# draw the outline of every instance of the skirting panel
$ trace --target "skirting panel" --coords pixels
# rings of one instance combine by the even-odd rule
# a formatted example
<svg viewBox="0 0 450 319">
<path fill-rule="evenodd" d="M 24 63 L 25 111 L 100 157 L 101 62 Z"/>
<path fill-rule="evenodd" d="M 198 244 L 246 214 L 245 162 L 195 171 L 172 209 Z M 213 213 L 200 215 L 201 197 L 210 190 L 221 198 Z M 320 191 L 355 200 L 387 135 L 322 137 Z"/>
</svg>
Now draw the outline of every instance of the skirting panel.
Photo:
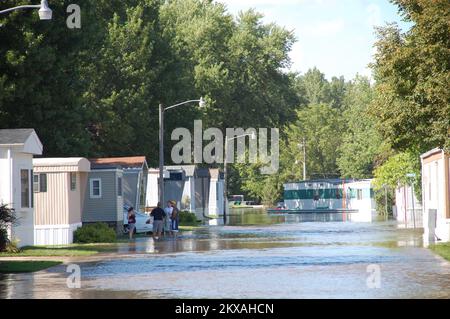
<svg viewBox="0 0 450 319">
<path fill-rule="evenodd" d="M 34 245 L 64 245 L 73 243 L 73 233 L 76 229 L 82 225 L 80 222 L 75 224 L 65 225 L 39 225 L 35 226 L 34 231 Z"/>
</svg>

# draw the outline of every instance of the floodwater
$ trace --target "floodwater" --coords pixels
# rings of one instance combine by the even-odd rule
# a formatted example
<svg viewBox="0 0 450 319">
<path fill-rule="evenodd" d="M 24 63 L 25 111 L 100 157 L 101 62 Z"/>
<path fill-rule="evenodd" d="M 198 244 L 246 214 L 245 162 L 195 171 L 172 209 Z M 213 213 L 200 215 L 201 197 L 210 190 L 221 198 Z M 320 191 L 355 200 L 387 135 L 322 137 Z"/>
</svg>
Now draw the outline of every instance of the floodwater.
<svg viewBox="0 0 450 319">
<path fill-rule="evenodd" d="M 73 260 L 81 268 L 81 288 L 68 288 L 66 265 L 57 266 L 50 269 L 32 274 L 20 274 L 0 275 L 0 298 L 275 298 L 450 298 L 450 264 L 427 249 L 422 248 L 422 231 L 398 228 L 395 221 L 382 221 L 370 223 L 358 223 L 346 221 L 346 217 L 334 214 L 300 215 L 269 215 L 264 212 L 239 210 L 233 212 L 227 225 L 207 226 L 182 234 L 178 240 L 166 240 L 155 242 L 150 238 L 140 238 L 135 241 L 119 245 L 117 253 L 92 260 Z"/>
</svg>

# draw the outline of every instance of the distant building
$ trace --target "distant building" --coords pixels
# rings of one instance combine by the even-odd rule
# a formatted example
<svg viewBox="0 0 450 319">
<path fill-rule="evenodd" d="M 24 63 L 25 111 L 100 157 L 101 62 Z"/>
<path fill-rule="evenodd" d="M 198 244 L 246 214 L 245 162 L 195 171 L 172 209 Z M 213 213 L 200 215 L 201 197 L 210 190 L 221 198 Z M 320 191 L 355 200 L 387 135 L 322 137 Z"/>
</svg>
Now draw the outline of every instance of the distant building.
<svg viewBox="0 0 450 319">
<path fill-rule="evenodd" d="M 325 211 L 333 211 L 337 212 L 342 211 L 354 211 L 350 220 L 359 221 L 371 221 L 376 214 L 375 205 L 371 180 L 321 179 L 319 180 L 311 180 L 289 183 L 284 184 L 284 204 L 287 209 L 292 210 L 310 212 Z"/>
<path fill-rule="evenodd" d="M 437 148 L 421 155 L 422 175 L 422 194 L 424 230 L 424 239 L 426 243 L 433 242 L 439 239 L 443 241 L 450 241 L 450 154 L 438 148 Z"/>
<path fill-rule="evenodd" d="M 6 204 L 11 208 L 15 209 L 18 219 L 18 224 L 14 226 L 10 229 L 10 238 L 18 241 L 19 246 L 34 245 L 34 212 L 32 175 L 33 165 L 32 163 L 33 155 L 41 155 L 43 150 L 43 146 L 34 129 L 0 129 L 0 203 Z"/>
<path fill-rule="evenodd" d="M 164 192 L 166 200 L 175 200 L 179 209 L 194 212 L 199 219 L 206 215 L 218 215 L 223 210 L 223 174 L 219 173 L 218 169 L 201 168 L 194 165 L 174 165 L 174 166 L 164 166 Z M 147 191 L 147 206 L 152 207 L 156 206 L 158 199 L 158 190 L 159 170 L 151 168 L 149 172 Z"/>
<path fill-rule="evenodd" d="M 85 158 L 41 158 L 33 160 L 33 187 L 35 208 L 34 229 L 34 241 L 35 245 L 58 245 L 69 244 L 73 242 L 73 232 L 82 225 L 82 212 L 84 205 L 88 183 L 88 174 L 90 171 L 90 162 Z"/>
</svg>

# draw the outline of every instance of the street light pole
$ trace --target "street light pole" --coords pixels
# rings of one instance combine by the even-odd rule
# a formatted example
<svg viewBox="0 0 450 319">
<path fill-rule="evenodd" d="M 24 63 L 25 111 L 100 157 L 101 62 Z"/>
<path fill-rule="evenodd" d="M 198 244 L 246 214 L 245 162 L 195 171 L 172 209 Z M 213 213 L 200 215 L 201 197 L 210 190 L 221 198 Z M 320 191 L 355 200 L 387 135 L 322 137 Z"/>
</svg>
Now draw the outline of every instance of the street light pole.
<svg viewBox="0 0 450 319">
<path fill-rule="evenodd" d="M 224 225 L 226 225 L 227 215 L 228 204 L 227 195 L 227 179 L 228 175 L 227 166 L 227 155 L 228 139 L 225 135 L 225 140 L 224 159 L 224 177 L 223 192 L 224 202 L 223 215 L 223 219 Z"/>
<path fill-rule="evenodd" d="M 205 101 L 202 97 L 197 100 L 190 100 L 179 103 L 168 107 L 164 107 L 163 104 L 159 104 L 159 173 L 158 190 L 159 194 L 158 195 L 158 200 L 162 206 L 164 202 L 164 112 L 170 109 L 183 105 L 194 102 L 198 102 L 200 109 L 207 105 Z"/>
<path fill-rule="evenodd" d="M 163 205 L 164 201 L 164 176 L 163 172 L 164 168 L 164 117 L 164 108 L 162 104 L 159 104 L 159 128 L 160 126 L 159 135 L 159 175 L 158 188 L 159 194 L 158 198 L 160 205 Z"/>
</svg>

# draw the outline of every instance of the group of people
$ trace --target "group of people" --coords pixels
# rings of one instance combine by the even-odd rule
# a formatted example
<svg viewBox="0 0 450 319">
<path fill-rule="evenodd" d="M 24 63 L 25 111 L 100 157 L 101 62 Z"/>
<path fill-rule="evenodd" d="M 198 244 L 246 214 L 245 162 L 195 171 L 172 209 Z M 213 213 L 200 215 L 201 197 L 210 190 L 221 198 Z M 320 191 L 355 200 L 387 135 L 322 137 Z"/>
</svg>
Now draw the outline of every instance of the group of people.
<svg viewBox="0 0 450 319">
<path fill-rule="evenodd" d="M 175 201 L 168 201 L 164 211 L 161 207 L 161 203 L 158 202 L 157 207 L 153 209 L 150 215 L 153 217 L 153 238 L 157 240 L 161 237 L 161 233 L 165 236 L 168 233 L 175 238 L 177 237 L 179 220 L 179 211 L 177 207 Z"/>
<path fill-rule="evenodd" d="M 168 201 L 164 211 L 161 207 L 161 203 L 158 201 L 157 207 L 152 210 L 150 214 L 153 218 L 153 239 L 158 240 L 161 236 L 161 235 L 165 236 L 168 234 L 175 238 L 177 237 L 179 222 L 179 211 L 177 207 L 175 201 Z M 136 222 L 136 218 L 133 207 L 128 208 L 128 218 L 129 238 L 132 239 L 133 237 Z"/>
</svg>

